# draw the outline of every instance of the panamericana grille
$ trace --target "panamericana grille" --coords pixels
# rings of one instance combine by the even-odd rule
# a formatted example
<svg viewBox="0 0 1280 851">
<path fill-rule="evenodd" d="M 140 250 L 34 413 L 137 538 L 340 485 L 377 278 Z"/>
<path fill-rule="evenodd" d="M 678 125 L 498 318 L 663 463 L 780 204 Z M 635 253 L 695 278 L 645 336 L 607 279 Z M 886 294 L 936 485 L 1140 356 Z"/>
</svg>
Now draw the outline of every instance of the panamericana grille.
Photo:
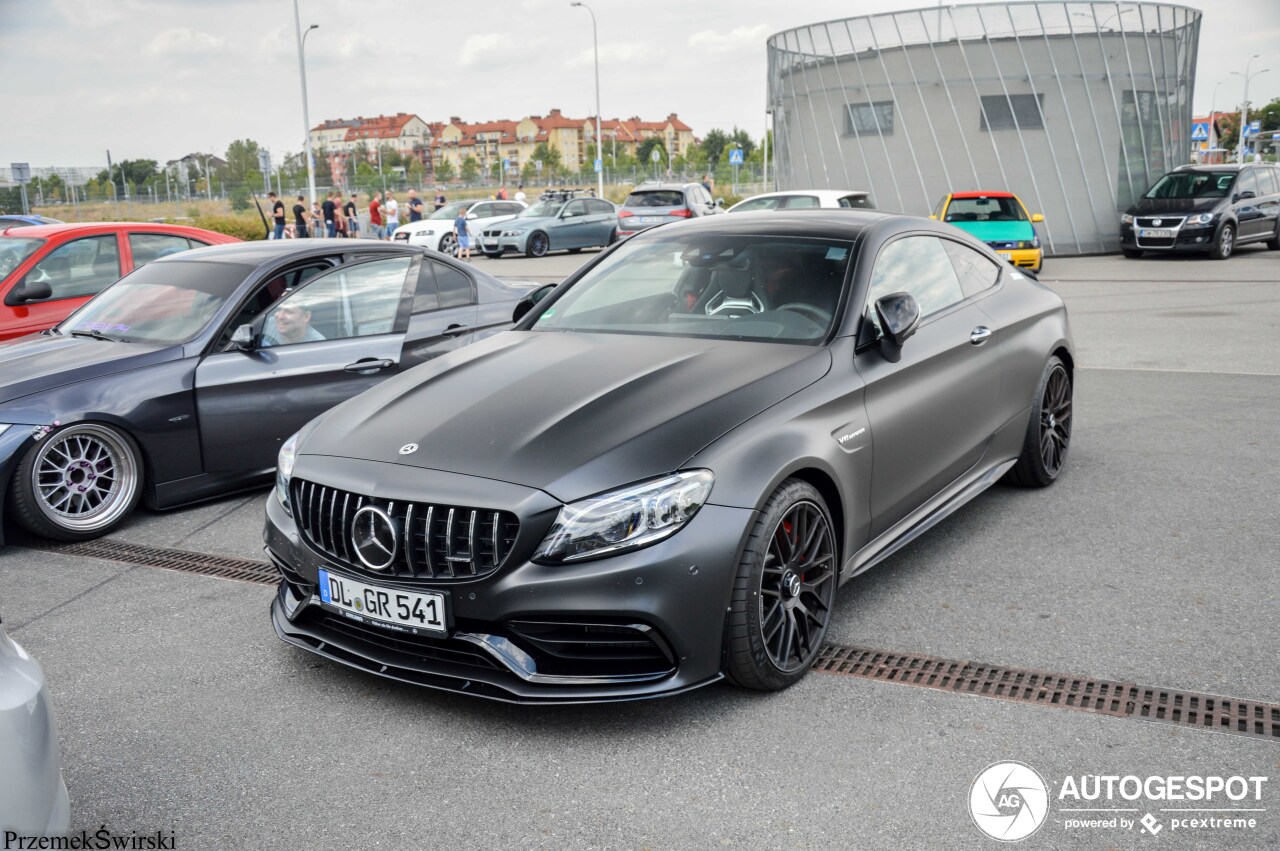
<svg viewBox="0 0 1280 851">
<path fill-rule="evenodd" d="M 519 520 L 510 512 L 481 508 L 388 500 L 358 494 L 302 480 L 293 481 L 292 508 L 301 533 L 308 544 L 340 564 L 371 576 L 437 580 L 468 579 L 485 576 L 497 570 L 510 554 L 519 530 Z M 356 513 L 366 506 L 376 507 L 391 517 L 396 539 L 395 555 L 387 569 L 371 570 L 358 556 L 353 538 Z"/>
</svg>

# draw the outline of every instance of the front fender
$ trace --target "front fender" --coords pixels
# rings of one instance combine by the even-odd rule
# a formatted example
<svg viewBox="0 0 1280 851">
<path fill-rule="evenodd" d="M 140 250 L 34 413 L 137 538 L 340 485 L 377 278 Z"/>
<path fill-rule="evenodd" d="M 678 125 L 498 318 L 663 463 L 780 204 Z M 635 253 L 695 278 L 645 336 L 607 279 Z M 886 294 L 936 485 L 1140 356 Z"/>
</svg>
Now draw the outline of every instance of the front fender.
<svg viewBox="0 0 1280 851">
<path fill-rule="evenodd" d="M 5 544 L 5 503 L 13 477 L 20 461 L 30 447 L 36 443 L 35 435 L 40 429 L 27 424 L 12 424 L 0 434 L 0 546 Z"/>
</svg>

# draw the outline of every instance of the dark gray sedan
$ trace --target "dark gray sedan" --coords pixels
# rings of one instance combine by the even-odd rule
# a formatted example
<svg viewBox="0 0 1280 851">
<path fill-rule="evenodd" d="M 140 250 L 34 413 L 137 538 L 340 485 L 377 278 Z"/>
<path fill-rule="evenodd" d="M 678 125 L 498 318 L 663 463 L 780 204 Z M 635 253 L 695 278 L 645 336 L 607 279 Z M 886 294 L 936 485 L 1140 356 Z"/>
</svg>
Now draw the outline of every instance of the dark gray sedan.
<svg viewBox="0 0 1280 851">
<path fill-rule="evenodd" d="M 267 544 L 284 577 L 271 614 L 276 631 L 288 643 L 378 675 L 492 698 L 521 701 L 611 700 L 672 694 L 726 677 L 747 688 L 779 689 L 798 681 L 814 663 L 832 614 L 835 588 L 907 544 L 1001 478 L 1026 486 L 1048 486 L 1064 471 L 1072 428 L 1073 357 L 1065 307 L 1058 295 L 950 226 L 918 218 L 838 210 L 725 215 L 657 227 L 623 242 L 568 279 L 509 330 L 378 386 L 310 423 L 282 446 L 276 496 L 267 500 Z"/>
<path fill-rule="evenodd" d="M 0 504 L 11 519 L 35 534 L 71 541 L 105 534 L 129 514 L 141 498 L 154 508 L 167 508 L 267 482 L 283 439 L 320 413 L 395 374 L 511 325 L 514 305 L 536 285 L 507 284 L 436 253 L 419 248 L 366 241 L 304 240 L 237 244 L 190 251 L 143 266 L 104 291 L 51 331 L 0 343 Z"/>
</svg>

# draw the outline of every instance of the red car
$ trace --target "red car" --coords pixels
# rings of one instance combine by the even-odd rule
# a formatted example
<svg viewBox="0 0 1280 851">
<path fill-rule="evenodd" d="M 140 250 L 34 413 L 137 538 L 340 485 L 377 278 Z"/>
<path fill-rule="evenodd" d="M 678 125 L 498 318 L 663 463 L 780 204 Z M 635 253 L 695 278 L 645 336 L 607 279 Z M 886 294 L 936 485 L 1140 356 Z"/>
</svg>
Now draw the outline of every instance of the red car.
<svg viewBox="0 0 1280 851">
<path fill-rule="evenodd" d="M 241 241 L 235 238 L 193 227 L 142 223 L 89 223 L 0 228 L 0 340 L 42 330 L 59 323 L 82 304 L 128 272 L 155 259 L 192 248 Z"/>
</svg>

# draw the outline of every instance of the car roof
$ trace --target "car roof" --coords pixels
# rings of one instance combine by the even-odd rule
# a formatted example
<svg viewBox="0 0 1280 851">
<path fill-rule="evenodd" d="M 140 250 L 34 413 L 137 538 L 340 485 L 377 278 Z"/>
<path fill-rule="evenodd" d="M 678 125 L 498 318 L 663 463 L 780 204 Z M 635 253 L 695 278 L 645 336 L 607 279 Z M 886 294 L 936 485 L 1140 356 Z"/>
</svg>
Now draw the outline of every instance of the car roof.
<svg viewBox="0 0 1280 851">
<path fill-rule="evenodd" d="M 863 231 L 892 219 L 902 219 L 913 227 L 938 230 L 946 228 L 931 220 L 887 212 L 854 208 L 812 208 L 800 210 L 778 210 L 743 212 L 732 216 L 706 216 L 653 228 L 642 233 L 659 236 L 690 230 L 702 230 L 728 234 L 794 236 L 803 236 L 843 240 L 857 239 Z"/>
<path fill-rule="evenodd" d="M 950 195 L 954 199 L 991 198 L 1017 198 L 1016 194 L 1006 191 L 968 191 L 964 192 L 955 192 Z"/>
<path fill-rule="evenodd" d="M 294 240 L 263 240 L 208 246 L 162 257 L 152 262 L 215 262 L 257 266 L 287 260 L 354 252 L 373 254 L 384 253 L 389 255 L 421 253 L 419 249 L 375 240 L 345 240 L 340 242 L 326 239 L 298 239 Z"/>
<path fill-rule="evenodd" d="M 47 238 L 70 232 L 81 233 L 114 232 L 123 228 L 184 235 L 193 235 L 199 233 L 213 233 L 193 226 L 145 222 L 83 222 L 79 223 L 67 223 L 35 225 L 21 228 L 23 237 Z M 0 233 L 7 229 L 0 223 Z"/>
<path fill-rule="evenodd" d="M 834 200 L 852 195 L 869 196 L 870 192 L 863 190 L 813 189 L 795 189 L 791 190 L 777 191 L 750 196 L 743 200 L 751 200 L 759 198 L 782 197 L 787 197 L 799 195 L 810 195 L 825 199 Z"/>
<path fill-rule="evenodd" d="M 1188 164 L 1180 166 L 1173 171 L 1178 172 L 1203 172 L 1207 173 L 1218 172 L 1235 172 L 1250 166 L 1265 166 L 1276 167 L 1276 163 L 1261 162 L 1259 163 L 1245 163 L 1201 164 Z"/>
<path fill-rule="evenodd" d="M 701 185 L 691 182 L 647 182 L 635 186 L 629 191 L 634 192 L 662 190 L 682 190 L 695 185 Z"/>
</svg>

